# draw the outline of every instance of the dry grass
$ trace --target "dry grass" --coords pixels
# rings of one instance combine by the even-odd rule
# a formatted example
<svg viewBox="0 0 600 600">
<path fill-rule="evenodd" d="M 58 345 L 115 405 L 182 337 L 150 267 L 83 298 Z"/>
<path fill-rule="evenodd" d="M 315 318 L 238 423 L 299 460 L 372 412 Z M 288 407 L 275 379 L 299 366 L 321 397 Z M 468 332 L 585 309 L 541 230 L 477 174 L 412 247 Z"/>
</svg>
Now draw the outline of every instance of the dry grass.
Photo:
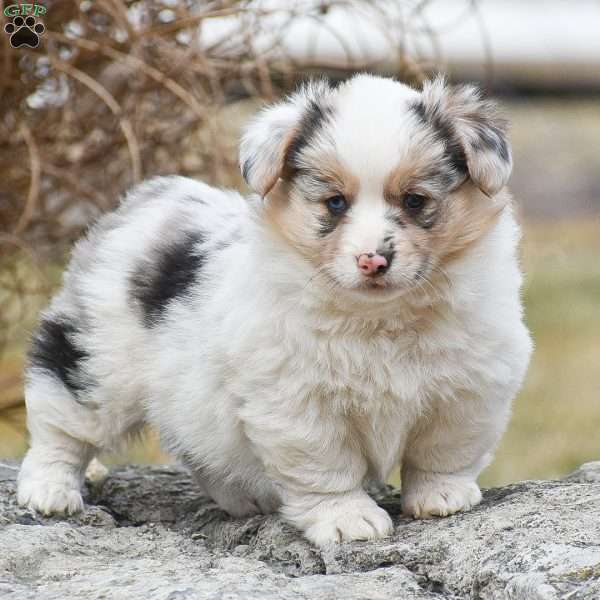
<svg viewBox="0 0 600 600">
<path fill-rule="evenodd" d="M 527 272 L 525 295 L 528 322 L 536 342 L 536 349 L 525 387 L 516 402 L 513 419 L 493 464 L 482 477 L 484 485 L 496 485 L 521 479 L 554 477 L 566 473 L 584 461 L 600 458 L 600 437 L 597 432 L 600 418 L 600 241 L 598 222 L 552 222 L 527 225 L 523 253 L 524 264 Z M 20 354 L 14 351 L 10 360 L 3 361 L 0 375 L 2 382 L 13 382 L 1 388 L 0 405 L 11 404 L 12 408 L 0 412 L 0 457 L 21 456 L 26 447 L 23 408 L 13 404 L 20 399 Z M 159 462 L 169 459 L 158 449 L 156 437 L 151 434 L 146 440 L 139 440 L 112 461 Z"/>
</svg>

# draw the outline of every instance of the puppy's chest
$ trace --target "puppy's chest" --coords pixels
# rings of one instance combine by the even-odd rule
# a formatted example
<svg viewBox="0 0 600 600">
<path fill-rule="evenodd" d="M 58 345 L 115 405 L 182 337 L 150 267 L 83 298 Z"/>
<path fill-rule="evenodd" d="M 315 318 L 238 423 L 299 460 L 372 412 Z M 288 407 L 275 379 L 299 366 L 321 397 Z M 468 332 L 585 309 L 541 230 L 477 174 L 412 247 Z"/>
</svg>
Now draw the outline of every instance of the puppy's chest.
<svg viewBox="0 0 600 600">
<path fill-rule="evenodd" d="M 396 327 L 363 328 L 357 327 L 334 327 L 293 319 L 274 327 L 264 324 L 258 328 L 252 328 L 247 336 L 236 336 L 234 344 L 227 345 L 227 388 L 240 398 L 267 397 L 277 404 L 283 399 L 295 402 L 315 401 L 321 406 L 341 413 L 378 411 L 382 407 L 407 417 L 410 412 L 418 413 L 425 403 L 430 403 L 442 395 L 451 396 L 455 387 L 469 381 L 470 373 L 461 362 L 466 341 L 464 331 L 458 331 L 459 341 L 444 328 L 442 333 L 436 328 L 426 333 L 421 328 Z"/>
<path fill-rule="evenodd" d="M 301 352 L 303 368 L 296 370 L 285 370 L 284 377 L 292 379 L 300 378 L 307 393 L 344 411 L 355 409 L 365 410 L 385 404 L 402 406 L 415 401 L 427 392 L 432 379 L 426 377 L 425 373 L 432 374 L 435 361 L 419 352 L 418 338 L 415 332 L 387 330 L 381 332 L 339 333 L 311 332 L 293 349 L 295 344 L 291 344 L 290 351 L 297 357 Z"/>
</svg>

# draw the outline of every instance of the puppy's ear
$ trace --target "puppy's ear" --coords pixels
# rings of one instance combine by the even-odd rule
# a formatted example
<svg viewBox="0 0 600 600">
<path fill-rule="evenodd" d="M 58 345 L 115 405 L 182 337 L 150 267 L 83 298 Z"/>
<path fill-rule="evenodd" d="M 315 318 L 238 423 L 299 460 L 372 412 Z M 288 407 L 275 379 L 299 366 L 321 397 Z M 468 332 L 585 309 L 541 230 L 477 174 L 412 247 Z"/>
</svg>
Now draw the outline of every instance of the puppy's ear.
<svg viewBox="0 0 600 600">
<path fill-rule="evenodd" d="M 462 149 L 470 178 L 480 190 L 489 196 L 495 195 L 507 184 L 512 168 L 512 157 L 507 135 L 507 121 L 500 116 L 496 104 L 490 101 L 482 99 L 480 91 L 475 86 L 447 86 L 443 78 L 440 77 L 424 85 L 421 99 L 417 108 L 421 117 L 436 130 L 436 135 L 446 143 L 447 149 L 456 151 L 458 143 Z"/>
<path fill-rule="evenodd" d="M 239 160 L 241 171 L 245 180 L 252 189 L 263 197 L 269 192 L 287 168 L 293 168 L 300 152 L 318 133 L 331 111 L 330 99 L 332 90 L 326 81 L 320 80 L 306 84 L 299 90 L 284 101 L 263 109 L 248 126 L 240 142 Z"/>
</svg>

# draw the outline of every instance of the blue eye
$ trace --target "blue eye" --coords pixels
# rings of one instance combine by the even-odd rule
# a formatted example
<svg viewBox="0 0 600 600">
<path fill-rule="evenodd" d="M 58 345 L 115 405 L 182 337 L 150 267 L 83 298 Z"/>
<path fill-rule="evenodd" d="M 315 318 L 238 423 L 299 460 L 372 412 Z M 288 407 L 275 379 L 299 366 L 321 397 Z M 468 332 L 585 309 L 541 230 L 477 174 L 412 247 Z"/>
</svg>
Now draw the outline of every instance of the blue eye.
<svg viewBox="0 0 600 600">
<path fill-rule="evenodd" d="M 414 213 L 421 211 L 424 207 L 427 201 L 426 197 L 422 195 L 411 193 L 409 193 L 404 196 L 403 200 L 403 204 L 406 209 Z"/>
<path fill-rule="evenodd" d="M 327 206 L 330 212 L 334 214 L 340 214 L 346 211 L 348 207 L 347 201 L 343 195 L 337 195 L 330 198 L 326 201 Z"/>
</svg>

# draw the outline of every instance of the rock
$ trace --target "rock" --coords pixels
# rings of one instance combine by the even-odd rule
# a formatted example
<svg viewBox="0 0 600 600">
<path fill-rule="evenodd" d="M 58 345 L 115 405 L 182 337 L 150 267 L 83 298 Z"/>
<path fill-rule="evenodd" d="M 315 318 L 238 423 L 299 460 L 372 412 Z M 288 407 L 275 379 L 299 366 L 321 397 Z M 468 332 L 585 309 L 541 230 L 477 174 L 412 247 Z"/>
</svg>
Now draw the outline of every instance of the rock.
<svg viewBox="0 0 600 600">
<path fill-rule="evenodd" d="M 229 517 L 196 490 L 186 471 L 174 466 L 118 468 L 86 490 L 87 511 L 73 518 L 44 518 L 16 505 L 15 496 L 17 464 L 0 462 L 0 598 L 45 600 L 58 599 L 117 599 L 134 598 L 174 600 L 295 599 L 453 599 L 462 598 L 542 600 L 565 598 L 600 598 L 600 463 L 585 465 L 563 481 L 528 481 L 485 491 L 483 503 L 472 511 L 443 519 L 417 521 L 401 516 L 399 491 L 390 489 L 377 499 L 394 519 L 395 531 L 391 538 L 379 541 L 347 543 L 320 551 L 308 544 L 297 531 L 274 516 L 237 520 Z"/>
<path fill-rule="evenodd" d="M 600 482 L 600 461 L 596 461 L 592 462 L 589 462 L 582 465 L 572 473 L 563 478 L 564 481 L 578 482 L 583 483 Z"/>
</svg>

